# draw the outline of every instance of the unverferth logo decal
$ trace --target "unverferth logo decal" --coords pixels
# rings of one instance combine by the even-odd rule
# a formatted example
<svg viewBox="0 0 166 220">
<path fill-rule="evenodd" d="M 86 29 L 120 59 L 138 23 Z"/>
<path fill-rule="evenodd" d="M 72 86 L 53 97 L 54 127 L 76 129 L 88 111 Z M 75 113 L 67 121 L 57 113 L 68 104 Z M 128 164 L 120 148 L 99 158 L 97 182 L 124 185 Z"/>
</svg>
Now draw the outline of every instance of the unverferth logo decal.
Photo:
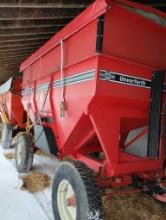
<svg viewBox="0 0 166 220">
<path fill-rule="evenodd" d="M 100 79 L 103 80 L 113 82 L 125 84 L 130 85 L 141 87 L 150 88 L 151 81 L 146 79 L 141 78 L 127 75 L 125 74 L 114 72 L 102 70 L 100 70 Z"/>
<path fill-rule="evenodd" d="M 140 80 L 135 78 L 135 79 L 123 76 L 120 76 L 120 82 L 128 83 L 140 86 L 142 86 L 146 87 L 146 81 L 144 80 Z"/>
</svg>

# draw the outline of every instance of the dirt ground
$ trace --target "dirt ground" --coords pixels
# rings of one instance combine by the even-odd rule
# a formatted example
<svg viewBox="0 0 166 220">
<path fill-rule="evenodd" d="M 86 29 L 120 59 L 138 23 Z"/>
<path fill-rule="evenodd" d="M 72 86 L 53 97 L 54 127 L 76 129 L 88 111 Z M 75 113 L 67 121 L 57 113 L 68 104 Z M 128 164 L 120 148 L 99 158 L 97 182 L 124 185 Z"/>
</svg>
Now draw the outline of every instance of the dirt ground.
<svg viewBox="0 0 166 220">
<path fill-rule="evenodd" d="M 10 160 L 13 159 L 14 159 L 15 156 L 14 153 L 8 153 L 4 154 L 5 157 Z"/>
<path fill-rule="evenodd" d="M 48 157 L 49 157 L 51 156 L 45 153 L 45 152 L 40 149 L 35 152 L 36 155 L 40 155 Z"/>
<path fill-rule="evenodd" d="M 134 194 L 121 195 L 117 195 L 110 198 L 103 197 L 104 219 L 105 220 L 160 220 L 166 220 L 166 208 L 164 208 L 153 200 L 152 198 L 141 193 L 132 193 Z M 51 187 L 51 179 L 46 173 L 48 172 L 44 172 L 32 171 L 32 172 L 26 175 L 21 176 L 22 179 L 24 184 L 23 185 L 22 189 L 25 190 L 32 192 L 32 193 L 44 191 L 43 190 L 48 187 Z M 11 159 L 10 160 L 14 158 L 14 153 L 5 153 L 4 155 L 7 159 Z M 47 156 L 44 152 L 40 151 L 37 151 L 36 154 L 39 155 Z"/>
<path fill-rule="evenodd" d="M 123 195 L 113 196 L 109 199 L 103 198 L 104 214 L 104 220 L 166 220 L 166 208 L 162 207 L 158 204 L 150 197 L 140 193 L 135 193 L 133 194 Z"/>
<path fill-rule="evenodd" d="M 120 219 L 127 220 L 165 220 L 166 218 L 166 208 L 161 207 L 160 205 L 155 202 L 152 198 L 141 193 L 132 193 L 134 194 L 123 195 L 119 195 L 113 196 L 110 198 L 103 197 L 104 219 L 105 220 L 122 220 Z M 50 177 L 47 175 L 43 173 L 34 171 L 27 175 L 22 176 L 23 182 L 24 182 L 23 189 L 25 189 L 33 193 L 38 192 L 43 190 L 50 185 Z"/>
<path fill-rule="evenodd" d="M 32 172 L 26 175 L 22 176 L 21 177 L 23 181 L 23 184 L 22 189 L 27 190 L 33 193 L 38 192 L 43 190 L 47 187 L 49 186 L 51 181 L 49 176 L 46 174 L 39 172 L 34 172 L 36 171 Z"/>
</svg>

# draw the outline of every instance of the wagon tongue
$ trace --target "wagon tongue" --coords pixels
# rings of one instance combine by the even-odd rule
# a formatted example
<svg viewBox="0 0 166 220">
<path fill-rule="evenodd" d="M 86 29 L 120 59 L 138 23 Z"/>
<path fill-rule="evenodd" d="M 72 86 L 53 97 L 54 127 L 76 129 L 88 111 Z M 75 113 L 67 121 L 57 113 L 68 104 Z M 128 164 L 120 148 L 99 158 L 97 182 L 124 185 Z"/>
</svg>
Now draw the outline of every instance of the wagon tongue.
<svg viewBox="0 0 166 220">
<path fill-rule="evenodd" d="M 155 200 L 159 201 L 162 205 L 166 206 L 166 183 L 161 184 L 163 183 L 157 184 L 151 183 L 146 185 L 147 189 L 146 193 L 152 196 Z"/>
<path fill-rule="evenodd" d="M 132 180 L 134 180 L 133 185 L 140 189 L 140 191 L 146 194 L 151 196 L 152 197 L 162 205 L 165 207 L 166 207 L 166 179 L 164 179 L 160 182 L 152 181 L 145 181 L 142 179 L 138 177 L 136 177 Z"/>
<path fill-rule="evenodd" d="M 157 186 L 156 186 L 153 191 L 153 196 L 154 198 L 162 203 L 164 203 L 166 206 L 166 187 L 161 184 Z M 164 185 L 166 185 L 165 183 Z"/>
</svg>

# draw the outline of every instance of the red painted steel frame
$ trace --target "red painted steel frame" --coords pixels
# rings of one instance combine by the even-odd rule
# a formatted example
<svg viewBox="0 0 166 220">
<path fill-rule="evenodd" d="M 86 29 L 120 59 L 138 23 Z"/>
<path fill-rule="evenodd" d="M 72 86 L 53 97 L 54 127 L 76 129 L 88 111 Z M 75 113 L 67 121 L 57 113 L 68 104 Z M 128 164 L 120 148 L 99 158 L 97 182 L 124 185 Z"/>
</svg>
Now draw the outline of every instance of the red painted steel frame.
<svg viewBox="0 0 166 220">
<path fill-rule="evenodd" d="M 101 175 L 100 178 L 102 185 L 121 185 L 131 183 L 131 176 L 136 174 L 139 176 L 152 179 L 162 177 L 164 174 L 163 165 L 165 158 L 163 151 L 165 143 L 163 136 L 160 140 L 160 149 L 159 158 L 156 160 L 146 157 L 135 156 L 125 152 L 124 147 L 124 142 L 130 131 L 148 125 L 149 120 L 150 100 L 151 89 L 145 85 L 150 83 L 153 71 L 162 69 L 166 69 L 165 56 L 166 58 L 166 31 L 165 27 L 130 10 L 123 4 L 127 4 L 130 8 L 138 8 L 150 13 L 154 13 L 164 19 L 166 19 L 166 15 L 154 9 L 125 1 L 113 1 L 97 0 L 86 10 L 65 28 L 56 35 L 22 64 L 20 68 L 24 75 L 23 80 L 23 96 L 22 101 L 25 109 L 29 111 L 31 119 L 35 123 L 35 114 L 40 112 L 43 117 L 51 117 L 53 122 L 43 123 L 44 126 L 51 127 L 57 140 L 60 158 L 69 155 L 78 160 L 82 161 Z M 64 117 L 60 116 L 62 97 L 62 73 L 59 71 L 61 62 L 61 52 L 60 41 L 62 38 L 64 42 L 64 97 L 67 108 Z M 102 53 L 96 53 L 96 38 L 98 19 L 100 15 L 104 15 L 104 24 L 103 43 Z M 130 83 L 122 82 L 126 79 L 130 81 L 132 77 L 132 82 L 136 81 L 138 85 Z M 121 81 L 117 82 L 115 76 L 122 77 Z M 166 101 L 166 96 L 164 92 L 163 99 L 163 106 Z M 133 142 L 142 137 L 143 133 L 133 140 Z M 96 152 L 100 153 L 99 157 L 95 157 Z M 106 178 L 104 182 L 101 177 Z M 104 73 L 106 78 L 102 78 Z M 161 120 L 165 120 L 164 116 Z"/>
</svg>

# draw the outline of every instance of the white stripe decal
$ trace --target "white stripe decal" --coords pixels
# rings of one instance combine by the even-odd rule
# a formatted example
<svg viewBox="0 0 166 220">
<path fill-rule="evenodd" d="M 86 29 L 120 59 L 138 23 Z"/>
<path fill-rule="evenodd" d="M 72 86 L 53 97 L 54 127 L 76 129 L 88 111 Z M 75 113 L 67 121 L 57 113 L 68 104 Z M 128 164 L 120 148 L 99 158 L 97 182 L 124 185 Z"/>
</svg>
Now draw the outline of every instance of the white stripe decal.
<svg viewBox="0 0 166 220">
<path fill-rule="evenodd" d="M 70 85 L 83 82 L 91 80 L 95 78 L 95 71 L 96 71 L 94 68 L 93 70 L 89 70 L 81 73 L 75 74 L 69 77 L 64 78 L 64 85 Z M 49 87 L 49 83 L 45 83 L 38 85 L 36 89 L 38 91 L 43 91 L 48 89 Z M 34 89 L 35 88 L 27 88 L 22 90 L 22 95 L 28 95 L 32 93 L 33 93 Z M 53 83 L 53 88 L 60 87 L 62 86 L 62 83 L 60 79 L 59 80 L 55 80 Z"/>
</svg>

